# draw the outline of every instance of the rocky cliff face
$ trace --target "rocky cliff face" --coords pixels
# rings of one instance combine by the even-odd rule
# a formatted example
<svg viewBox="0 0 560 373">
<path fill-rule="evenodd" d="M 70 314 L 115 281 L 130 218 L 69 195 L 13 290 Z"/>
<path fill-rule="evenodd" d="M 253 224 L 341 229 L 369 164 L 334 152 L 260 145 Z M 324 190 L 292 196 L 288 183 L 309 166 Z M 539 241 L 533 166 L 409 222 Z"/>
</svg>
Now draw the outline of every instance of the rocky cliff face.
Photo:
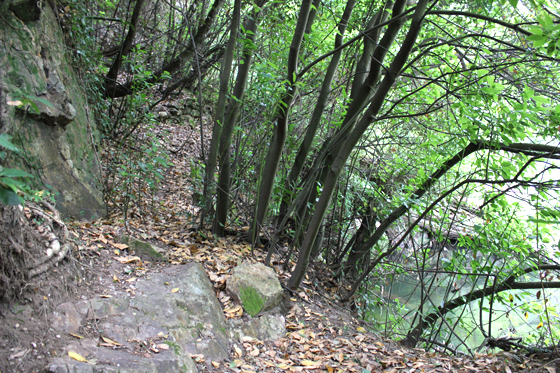
<svg viewBox="0 0 560 373">
<path fill-rule="evenodd" d="M 5 0 L 0 3 L 0 89 L 0 133 L 9 133 L 13 138 L 13 142 L 24 150 L 24 159 L 13 159 L 8 160 L 33 174 L 45 184 L 51 186 L 56 195 L 57 207 L 63 216 L 84 219 L 92 219 L 103 215 L 105 211 L 101 190 L 100 165 L 96 152 L 99 136 L 80 81 L 71 64 L 72 58 L 66 48 L 63 35 L 49 3 L 32 0 Z M 32 101 L 34 105 L 13 106 L 7 103 L 22 99 Z"/>
</svg>

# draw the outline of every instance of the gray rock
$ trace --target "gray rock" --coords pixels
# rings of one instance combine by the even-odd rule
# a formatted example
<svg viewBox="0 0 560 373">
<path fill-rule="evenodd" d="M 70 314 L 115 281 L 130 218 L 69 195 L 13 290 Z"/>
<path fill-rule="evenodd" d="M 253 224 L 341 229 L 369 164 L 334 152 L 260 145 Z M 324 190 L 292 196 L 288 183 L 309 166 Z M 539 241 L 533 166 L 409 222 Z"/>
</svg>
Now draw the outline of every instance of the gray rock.
<svg viewBox="0 0 560 373">
<path fill-rule="evenodd" d="M 62 373 L 89 373 L 134 372 L 152 373 L 197 372 L 197 367 L 189 354 L 203 354 L 206 362 L 221 361 L 228 358 L 232 340 L 236 341 L 243 337 L 250 337 L 265 341 L 273 340 L 285 336 L 284 319 L 281 315 L 265 314 L 254 318 L 245 323 L 241 320 L 232 320 L 226 322 L 221 306 L 215 296 L 214 290 L 202 265 L 196 262 L 182 266 L 173 266 L 136 282 L 135 296 L 117 292 L 114 297 L 85 300 L 60 305 L 52 316 L 53 328 L 60 331 L 77 333 L 84 322 L 94 323 L 101 335 L 121 344 L 117 349 L 99 345 L 99 340 L 90 338 L 72 342 L 46 368 L 47 372 Z M 150 349 L 153 343 L 167 343 L 171 348 L 156 353 Z M 76 361 L 67 356 L 69 351 L 77 353 L 87 359 L 88 363 Z M 136 353 L 139 348 L 150 353 L 151 357 L 140 356 Z M 252 270 L 266 273 L 266 268 L 252 266 Z"/>
<path fill-rule="evenodd" d="M 77 333 L 81 325 L 82 321 L 82 317 L 73 305 L 69 303 L 65 303 L 57 307 L 51 319 L 52 327 L 57 330 L 68 333 Z"/>
<path fill-rule="evenodd" d="M 118 242 L 128 245 L 130 249 L 134 250 L 137 256 L 138 256 L 144 260 L 151 260 L 162 261 L 166 260 L 166 256 L 164 254 L 165 251 L 163 249 L 151 244 L 131 237 L 126 235 L 123 235 L 118 238 Z"/>
<path fill-rule="evenodd" d="M 252 264 L 245 262 L 235 268 L 232 272 L 232 276 L 227 282 L 227 289 L 235 301 L 241 303 L 246 312 L 254 316 L 260 313 L 271 309 L 278 305 L 283 299 L 283 290 L 277 277 L 273 269 L 261 263 Z"/>
<path fill-rule="evenodd" d="M 206 361 L 220 361 L 229 357 L 228 325 L 225 320 L 221 307 L 215 296 L 213 288 L 201 264 L 190 264 L 183 266 L 176 266 L 168 268 L 148 279 L 139 279 L 136 284 L 136 296 L 132 298 L 117 297 L 79 301 L 75 305 L 68 303 L 59 306 L 55 315 L 59 320 L 52 326 L 63 331 L 71 326 L 74 333 L 80 326 L 77 320 L 95 320 L 101 335 L 121 343 L 120 350 L 113 350 L 104 346 L 98 347 L 96 340 L 85 339 L 67 346 L 66 351 L 74 351 L 87 359 L 97 362 L 88 372 L 196 372 L 196 366 L 189 354 L 201 354 L 205 356 Z M 172 347 L 153 355 L 151 359 L 140 357 L 129 353 L 138 345 L 144 342 L 150 343 L 155 338 L 162 344 L 165 338 Z M 55 359 L 46 369 L 50 372 L 73 372 L 86 367 L 69 358 Z"/>
<path fill-rule="evenodd" d="M 100 167 L 95 147 L 99 145 L 100 137 L 93 114 L 95 110 L 89 110 L 83 83 L 71 67 L 72 57 L 68 55 L 64 36 L 48 1 L 17 0 L 0 2 L 9 4 L 9 10 L 1 5 L 2 21 L 0 28 L 0 40 L 10 40 L 0 46 L 0 100 L 3 104 L 0 116 L 3 132 L 25 141 L 15 144 L 24 150 L 26 166 L 12 156 L 8 167 L 40 170 L 40 182 L 50 185 L 54 193 L 58 209 L 64 218 L 72 216 L 79 219 L 94 219 L 105 215 L 106 211 L 103 200 Z M 11 100 L 20 101 L 23 105 L 4 105 Z"/>
<path fill-rule="evenodd" d="M 247 322 L 237 319 L 232 319 L 228 320 L 230 327 L 230 338 L 233 340 L 238 340 L 244 337 L 251 337 L 263 341 L 273 341 L 286 336 L 285 320 L 283 315 L 265 314 L 263 315 L 252 319 Z"/>
</svg>

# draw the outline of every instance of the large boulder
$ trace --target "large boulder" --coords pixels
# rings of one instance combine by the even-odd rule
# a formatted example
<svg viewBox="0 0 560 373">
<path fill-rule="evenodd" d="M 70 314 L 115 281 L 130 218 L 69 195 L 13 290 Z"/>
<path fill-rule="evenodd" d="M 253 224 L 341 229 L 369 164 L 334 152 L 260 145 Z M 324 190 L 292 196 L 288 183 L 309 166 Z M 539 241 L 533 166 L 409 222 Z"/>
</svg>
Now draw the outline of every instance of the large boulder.
<svg viewBox="0 0 560 373">
<path fill-rule="evenodd" d="M 246 312 L 254 317 L 260 313 L 271 309 L 280 304 L 283 298 L 283 290 L 276 274 L 272 268 L 268 267 L 261 263 L 252 264 L 245 262 L 233 269 L 231 277 L 227 282 L 227 289 L 233 299 L 241 304 Z"/>
<path fill-rule="evenodd" d="M 220 304 L 215 296 L 214 289 L 202 265 L 198 263 L 192 263 L 182 266 L 174 266 L 129 283 L 124 290 L 110 279 L 104 279 L 103 287 L 107 290 L 103 297 L 62 304 L 57 307 L 50 320 L 53 329 L 63 335 L 83 335 L 87 337 L 76 341 L 67 341 L 64 350 L 56 352 L 57 358 L 51 360 L 46 369 L 47 372 L 58 373 L 82 372 L 87 373 L 131 372 L 152 373 L 196 372 L 197 368 L 192 356 L 200 363 L 203 358 L 206 365 L 228 359 L 232 343 L 249 338 L 265 341 L 273 340 L 286 336 L 285 321 L 282 315 L 268 313 L 247 321 L 231 319 L 226 321 Z M 81 362 L 71 358 L 68 353 L 81 355 L 88 362 Z M 252 268 L 261 272 L 269 272 L 267 267 Z M 281 289 L 277 282 L 277 289 Z"/>
<path fill-rule="evenodd" d="M 196 263 L 183 266 L 176 266 L 168 268 L 148 279 L 143 279 L 136 282 L 134 298 L 117 292 L 113 298 L 102 298 L 62 304 L 57 309 L 53 316 L 53 327 L 62 332 L 75 332 L 89 324 L 94 324 L 101 335 L 119 344 L 118 351 L 106 346 L 100 346 L 98 340 L 86 338 L 69 344 L 65 349 L 64 358 L 53 359 L 47 368 L 48 372 L 66 373 L 79 371 L 103 373 L 114 372 L 196 372 L 196 367 L 190 355 L 203 355 L 206 362 L 228 359 L 230 345 L 228 327 L 220 304 L 215 296 L 213 288 L 202 265 Z M 68 352 L 77 353 L 95 365 L 77 361 L 67 357 Z M 150 357 L 133 354 L 139 349 L 148 349 Z"/>
<path fill-rule="evenodd" d="M 12 135 L 12 142 L 24 150 L 25 159 L 11 158 L 15 163 L 8 166 L 26 170 L 54 191 L 58 209 L 64 217 L 73 217 L 81 219 L 99 218 L 105 214 L 98 156 L 96 152 L 100 137 L 96 127 L 93 111 L 88 105 L 82 82 L 71 65 L 73 58 L 66 48 L 64 36 L 48 1 L 17 0 L 0 2 L 1 19 L 0 28 L 0 134 Z"/>
</svg>

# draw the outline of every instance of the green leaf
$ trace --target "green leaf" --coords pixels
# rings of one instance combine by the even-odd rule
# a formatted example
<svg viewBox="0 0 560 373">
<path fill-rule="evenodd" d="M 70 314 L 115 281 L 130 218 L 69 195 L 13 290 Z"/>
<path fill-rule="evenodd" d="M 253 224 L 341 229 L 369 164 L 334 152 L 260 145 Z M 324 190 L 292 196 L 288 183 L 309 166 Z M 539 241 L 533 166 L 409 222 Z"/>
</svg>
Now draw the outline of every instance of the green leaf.
<svg viewBox="0 0 560 373">
<path fill-rule="evenodd" d="M 560 224 L 560 221 L 554 221 L 542 219 L 537 219 L 529 216 L 528 221 L 535 223 L 542 224 Z"/>
<path fill-rule="evenodd" d="M 0 202 L 1 202 L 6 205 L 16 206 L 22 203 L 21 199 L 16 193 L 9 189 L 0 186 Z"/>
<path fill-rule="evenodd" d="M 0 171 L 0 176 L 11 177 L 32 177 L 32 175 L 24 171 L 16 169 L 2 169 L 4 170 Z"/>
<path fill-rule="evenodd" d="M 14 179 L 10 178 L 0 178 L 0 184 L 4 184 L 3 187 L 7 187 L 11 188 L 14 192 L 17 192 L 23 185 L 22 183 Z"/>
<path fill-rule="evenodd" d="M 527 39 L 533 41 L 533 46 L 536 48 L 538 48 L 542 46 L 546 43 L 548 39 L 546 36 L 538 35 L 533 34 L 533 35 L 528 36 Z"/>
<path fill-rule="evenodd" d="M 21 151 L 14 145 L 9 141 L 9 137 L 7 135 L 3 134 L 1 135 L 0 136 L 0 146 L 12 151 L 17 152 Z"/>
</svg>

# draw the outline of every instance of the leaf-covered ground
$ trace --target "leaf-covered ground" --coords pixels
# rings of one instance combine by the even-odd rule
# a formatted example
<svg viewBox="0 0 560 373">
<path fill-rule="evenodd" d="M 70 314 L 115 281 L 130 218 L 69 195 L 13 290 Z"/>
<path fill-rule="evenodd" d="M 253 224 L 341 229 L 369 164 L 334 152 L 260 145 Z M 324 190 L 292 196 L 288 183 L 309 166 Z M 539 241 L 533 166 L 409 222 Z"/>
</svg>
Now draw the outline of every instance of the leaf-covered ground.
<svg viewBox="0 0 560 373">
<path fill-rule="evenodd" d="M 493 355 L 482 354 L 474 357 L 441 355 L 417 349 L 408 349 L 391 340 L 382 338 L 367 328 L 367 324 L 355 319 L 350 311 L 345 309 L 329 297 L 331 293 L 322 287 L 320 281 L 307 277 L 299 291 L 288 295 L 286 319 L 287 335 L 274 343 L 267 343 L 252 339 L 245 339 L 235 344 L 228 362 L 205 361 L 202 356 L 194 356 L 201 371 L 258 372 L 306 371 L 311 370 L 330 372 L 465 372 L 552 371 L 556 369 L 555 363 L 504 352 Z M 156 194 L 159 210 L 146 213 L 148 209 L 137 206 L 132 208 L 127 228 L 135 236 L 167 248 L 170 254 L 169 265 L 179 265 L 191 261 L 202 262 L 214 286 L 227 318 L 247 318 L 240 306 L 232 303 L 225 291 L 225 285 L 231 269 L 243 261 L 264 261 L 265 253 L 257 249 L 253 251 L 245 240 L 247 226 L 228 227 L 230 235 L 220 239 L 212 237 L 209 231 L 199 231 L 196 215 L 199 210 L 192 198 L 201 182 L 193 179 L 192 168 L 200 158 L 200 130 L 194 126 L 177 125 L 173 123 L 163 123 L 158 129 L 170 149 L 182 149 L 176 153 L 171 153 L 173 166 L 166 171 L 166 178 Z M 89 238 L 87 246 L 103 246 L 122 256 L 117 247 L 111 247 L 110 236 L 124 229 L 121 213 L 115 213 L 113 218 L 96 225 L 83 228 Z M 283 271 L 280 261 L 273 261 L 274 267 L 281 280 L 286 281 L 290 273 Z M 203 133 L 210 134 L 210 128 L 205 126 Z"/>
<path fill-rule="evenodd" d="M 49 314 L 57 304 L 73 299 L 86 299 L 93 294 L 101 295 L 104 289 L 93 285 L 104 276 L 133 294 L 136 280 L 163 266 L 174 266 L 193 261 L 203 263 L 227 318 L 248 318 L 241 307 L 233 303 L 224 290 L 231 269 L 243 261 L 264 261 L 265 253 L 258 249 L 253 251 L 245 241 L 247 226 L 229 227 L 227 238 L 215 238 L 207 230 L 199 231 L 197 217 L 198 207 L 193 198 L 200 186 L 199 180 L 193 179 L 193 169 L 200 161 L 200 130 L 194 126 L 185 125 L 187 118 L 177 118 L 160 124 L 155 133 L 162 145 L 177 152 L 170 152 L 173 166 L 165 170 L 165 178 L 153 196 L 140 186 L 127 211 L 128 219 L 124 221 L 122 211 L 117 208 L 125 201 L 118 193 L 119 178 L 113 180 L 109 216 L 98 221 L 69 223 L 70 233 L 77 245 L 64 265 L 55 269 L 47 281 L 31 290 L 34 294 L 21 304 L 12 304 L 2 317 L 4 322 L 0 329 L 0 371 L 39 371 L 49 358 L 55 356 L 67 340 L 76 337 L 57 335 L 49 326 Z M 288 293 L 285 304 L 286 336 L 274 342 L 265 342 L 249 338 L 234 342 L 228 362 L 208 361 L 201 355 L 192 356 L 201 372 L 361 372 L 556 372 L 556 361 L 541 360 L 538 356 L 528 357 L 520 354 L 501 352 L 494 355 L 482 354 L 474 357 L 441 355 L 417 349 L 408 349 L 391 340 L 377 335 L 332 298 L 332 292 L 321 285 L 323 280 L 328 280 L 328 271 L 311 270 L 298 292 Z M 168 252 L 170 259 L 165 263 L 151 263 L 136 257 L 116 237 L 127 234 L 160 246 Z M 276 257 L 272 263 L 281 281 L 286 282 L 289 275 Z M 65 278 L 65 266 L 71 266 L 83 274 L 78 278 Z M 106 147 L 105 164 L 110 166 L 112 158 L 119 150 Z M 145 346 L 137 352 L 147 357 L 158 353 L 158 349 Z M 67 289 L 70 281 L 81 285 L 76 289 Z M 106 348 L 119 348 L 105 341 L 99 340 Z M 56 293 L 65 293 L 66 297 L 52 297 Z M 206 126 L 204 133 L 211 133 Z"/>
</svg>

